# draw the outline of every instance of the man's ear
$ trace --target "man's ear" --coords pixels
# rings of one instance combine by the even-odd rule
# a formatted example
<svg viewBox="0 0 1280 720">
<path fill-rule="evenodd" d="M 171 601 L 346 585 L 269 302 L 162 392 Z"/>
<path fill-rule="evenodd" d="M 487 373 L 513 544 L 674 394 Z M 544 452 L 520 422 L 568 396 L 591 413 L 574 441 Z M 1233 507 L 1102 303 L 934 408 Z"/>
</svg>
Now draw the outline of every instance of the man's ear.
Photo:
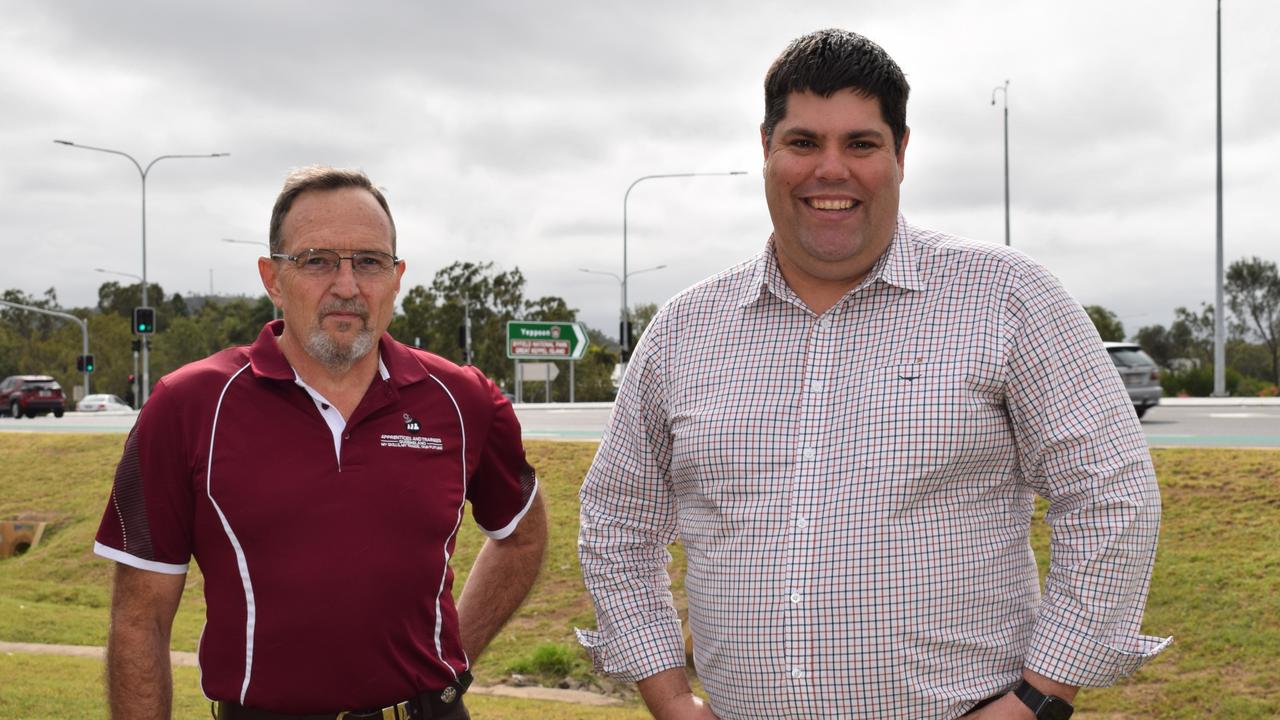
<svg viewBox="0 0 1280 720">
<path fill-rule="evenodd" d="M 899 176 L 900 182 L 905 176 L 905 156 L 910 135 L 910 127 L 905 127 L 901 143 L 896 154 L 897 163 L 899 168 Z"/>
<path fill-rule="evenodd" d="M 258 269 L 264 288 L 276 307 L 281 307 L 281 293 L 279 287 L 279 266 L 274 260 L 261 256 L 258 260 Z"/>
</svg>

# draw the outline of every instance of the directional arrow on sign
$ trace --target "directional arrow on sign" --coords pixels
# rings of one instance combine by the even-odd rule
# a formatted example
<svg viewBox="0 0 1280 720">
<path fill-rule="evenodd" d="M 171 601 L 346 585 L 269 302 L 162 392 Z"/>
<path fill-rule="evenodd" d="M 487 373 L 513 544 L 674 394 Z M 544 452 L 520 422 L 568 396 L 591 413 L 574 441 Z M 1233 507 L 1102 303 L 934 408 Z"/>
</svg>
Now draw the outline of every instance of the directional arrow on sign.
<svg viewBox="0 0 1280 720">
<path fill-rule="evenodd" d="M 589 343 L 585 328 L 577 322 L 509 321 L 507 325 L 507 354 L 510 359 L 577 360 L 584 356 Z"/>
</svg>

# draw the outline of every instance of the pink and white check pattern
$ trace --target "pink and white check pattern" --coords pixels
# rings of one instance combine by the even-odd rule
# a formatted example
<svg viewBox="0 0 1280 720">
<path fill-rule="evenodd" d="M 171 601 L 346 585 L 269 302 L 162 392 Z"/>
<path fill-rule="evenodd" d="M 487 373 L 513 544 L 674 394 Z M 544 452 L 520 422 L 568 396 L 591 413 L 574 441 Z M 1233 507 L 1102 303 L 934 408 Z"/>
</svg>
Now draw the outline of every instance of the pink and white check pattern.
<svg viewBox="0 0 1280 720">
<path fill-rule="evenodd" d="M 1082 308 L 1045 269 L 1018 252 L 911 227 L 900 218 L 894 241 L 864 282 L 818 318 L 785 285 L 770 246 L 756 257 L 678 295 L 653 319 L 628 370 L 600 449 L 582 489 L 580 564 L 597 609 L 598 631 L 578 631 L 600 670 L 633 681 L 685 663 L 680 628 L 668 590 L 666 545 L 679 539 L 688 555 L 686 582 L 698 673 L 720 718 L 951 718 L 1016 682 L 1023 665 L 1066 683 L 1100 687 L 1132 672 L 1169 642 L 1138 634 L 1155 551 L 1161 505 L 1148 449 L 1120 379 Z M 1042 597 L 1027 533 L 1036 494 L 1049 499 L 1053 562 Z"/>
</svg>

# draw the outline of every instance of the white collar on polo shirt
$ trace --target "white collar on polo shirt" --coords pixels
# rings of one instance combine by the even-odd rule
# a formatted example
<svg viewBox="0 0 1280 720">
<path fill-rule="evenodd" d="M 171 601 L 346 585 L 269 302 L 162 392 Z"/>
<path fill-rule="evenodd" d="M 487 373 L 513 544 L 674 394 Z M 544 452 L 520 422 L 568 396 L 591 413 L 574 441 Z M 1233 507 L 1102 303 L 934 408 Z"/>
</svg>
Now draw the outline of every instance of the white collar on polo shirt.
<svg viewBox="0 0 1280 720">
<path fill-rule="evenodd" d="M 341 443 L 346 424 L 346 420 L 333 404 L 303 380 L 294 369 L 295 378 L 294 382 L 305 390 L 311 398 L 332 432 L 335 454 L 335 459 L 340 465 L 341 451 Z M 389 380 L 389 372 L 379 353 L 378 364 L 378 370 L 381 377 L 384 381 Z"/>
</svg>

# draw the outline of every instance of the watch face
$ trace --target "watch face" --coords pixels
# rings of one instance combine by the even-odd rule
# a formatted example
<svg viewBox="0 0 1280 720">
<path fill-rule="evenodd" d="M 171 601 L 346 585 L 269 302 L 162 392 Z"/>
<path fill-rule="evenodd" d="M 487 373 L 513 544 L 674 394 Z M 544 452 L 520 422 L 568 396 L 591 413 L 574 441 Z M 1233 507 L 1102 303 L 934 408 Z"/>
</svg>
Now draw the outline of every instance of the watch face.
<svg viewBox="0 0 1280 720">
<path fill-rule="evenodd" d="M 1050 696 L 1045 698 L 1045 701 L 1037 715 L 1037 720 L 1067 720 L 1073 715 L 1073 706 L 1060 698 Z"/>
</svg>

